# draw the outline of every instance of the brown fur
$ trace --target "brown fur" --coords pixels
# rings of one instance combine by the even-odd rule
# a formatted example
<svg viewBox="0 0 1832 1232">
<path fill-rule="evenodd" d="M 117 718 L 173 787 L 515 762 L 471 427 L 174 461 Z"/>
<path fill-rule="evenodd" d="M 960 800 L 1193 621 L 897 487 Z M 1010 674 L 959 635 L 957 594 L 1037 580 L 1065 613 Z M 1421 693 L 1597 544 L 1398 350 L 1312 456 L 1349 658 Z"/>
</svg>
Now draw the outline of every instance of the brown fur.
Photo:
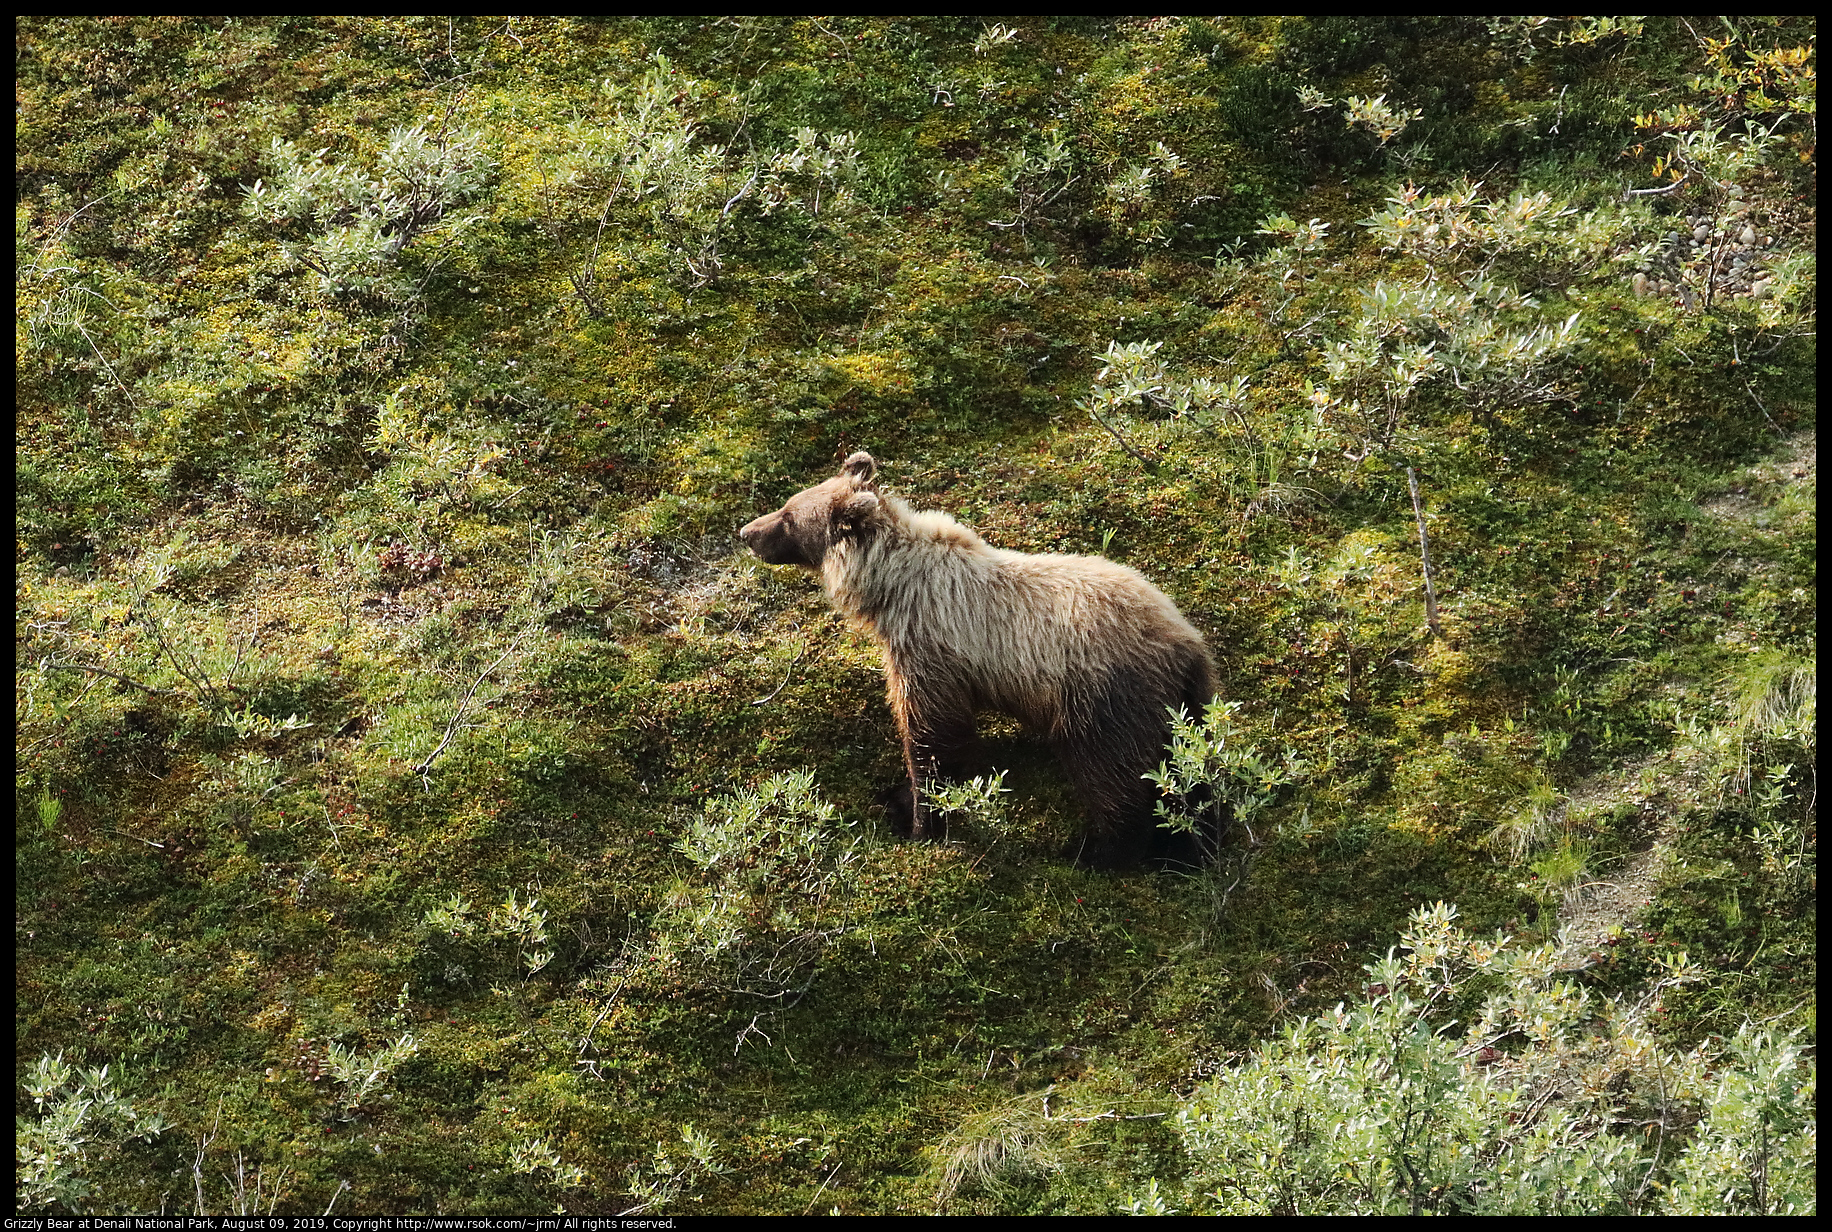
<svg viewBox="0 0 1832 1232">
<path fill-rule="evenodd" d="M 1166 596 L 1136 571 L 1099 557 L 1020 553 L 991 547 L 945 513 L 917 511 L 877 487 L 873 457 L 861 451 L 847 458 L 840 475 L 792 497 L 783 507 L 744 526 L 739 537 L 764 561 L 818 571 L 834 606 L 863 625 L 885 651 L 889 699 L 905 749 L 910 833 L 917 838 L 941 838 L 944 822 L 924 803 L 928 784 L 969 774 L 977 709 L 1014 715 L 1049 740 L 1082 798 L 1088 821 L 1082 861 L 1100 868 L 1135 864 L 1153 848 L 1152 787 L 1140 777 L 1160 761 L 1168 730 L 1166 707 L 1182 705 L 1197 713 L 1214 695 L 1213 669 L 1205 642 Z"/>
</svg>

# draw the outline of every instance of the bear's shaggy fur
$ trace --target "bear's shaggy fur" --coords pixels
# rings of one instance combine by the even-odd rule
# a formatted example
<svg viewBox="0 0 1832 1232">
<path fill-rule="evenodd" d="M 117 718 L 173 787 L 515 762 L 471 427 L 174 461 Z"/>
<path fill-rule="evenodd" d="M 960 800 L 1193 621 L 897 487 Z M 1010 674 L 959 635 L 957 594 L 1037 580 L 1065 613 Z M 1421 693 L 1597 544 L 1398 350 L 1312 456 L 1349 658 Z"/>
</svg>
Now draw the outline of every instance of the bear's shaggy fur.
<svg viewBox="0 0 1832 1232">
<path fill-rule="evenodd" d="M 1203 639 L 1166 596 L 1136 571 L 1102 558 L 1053 554 L 1034 555 L 993 548 L 945 513 L 915 510 L 877 487 L 875 459 L 861 451 L 847 458 L 839 475 L 792 497 L 781 509 L 745 525 L 739 536 L 763 562 L 801 566 L 821 574 L 831 602 L 867 629 L 885 652 L 890 704 L 903 742 L 908 775 L 905 823 L 915 838 L 941 838 L 944 822 L 925 802 L 930 783 L 971 775 L 975 710 L 999 711 L 1017 718 L 1049 740 L 1084 804 L 1087 825 L 1080 860 L 1093 867 L 1133 866 L 1154 851 L 1153 788 L 1141 776 L 1160 761 L 1168 732 L 1167 707 L 1184 706 L 1197 715 L 1216 692 L 1212 662 Z"/>
</svg>

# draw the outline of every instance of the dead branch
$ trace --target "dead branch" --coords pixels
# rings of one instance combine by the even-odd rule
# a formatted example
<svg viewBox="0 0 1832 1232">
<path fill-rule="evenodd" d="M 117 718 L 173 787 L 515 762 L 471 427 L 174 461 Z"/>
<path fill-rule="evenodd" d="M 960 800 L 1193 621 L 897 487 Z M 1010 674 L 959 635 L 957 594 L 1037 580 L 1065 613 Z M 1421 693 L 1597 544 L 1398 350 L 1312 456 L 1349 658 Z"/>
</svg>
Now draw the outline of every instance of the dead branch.
<svg viewBox="0 0 1832 1232">
<path fill-rule="evenodd" d="M 1155 474 L 1158 468 L 1158 464 L 1133 446 L 1109 423 L 1094 408 L 1091 401 L 1076 403 L 1081 408 L 1086 410 L 1115 440 L 1125 452 L 1139 462 L 1148 474 Z"/>
<path fill-rule="evenodd" d="M 433 763 L 448 747 L 476 691 L 487 677 L 510 656 L 531 629 L 524 629 L 496 661 L 483 671 L 464 696 L 452 718 L 440 743 L 424 762 L 414 768 L 414 773 L 424 775 L 429 771 Z"/>
<path fill-rule="evenodd" d="M 1428 537 L 1417 480 L 1413 468 L 1407 466 L 1406 470 L 1420 538 L 1423 573 L 1426 595 L 1427 623 L 1432 633 L 1442 639 L 1443 635 L 1439 623 L 1429 552 Z"/>
<path fill-rule="evenodd" d="M 41 659 L 40 666 L 41 671 L 51 669 L 85 671 L 112 678 L 155 695 L 171 695 L 172 691 L 159 689 L 107 669 L 92 665 L 61 662 L 47 658 Z"/>
<path fill-rule="evenodd" d="M 807 650 L 807 639 L 804 639 L 800 648 L 788 668 L 783 682 L 767 696 L 752 701 L 751 706 L 761 706 L 775 699 L 783 690 L 792 678 L 794 670 Z"/>
</svg>

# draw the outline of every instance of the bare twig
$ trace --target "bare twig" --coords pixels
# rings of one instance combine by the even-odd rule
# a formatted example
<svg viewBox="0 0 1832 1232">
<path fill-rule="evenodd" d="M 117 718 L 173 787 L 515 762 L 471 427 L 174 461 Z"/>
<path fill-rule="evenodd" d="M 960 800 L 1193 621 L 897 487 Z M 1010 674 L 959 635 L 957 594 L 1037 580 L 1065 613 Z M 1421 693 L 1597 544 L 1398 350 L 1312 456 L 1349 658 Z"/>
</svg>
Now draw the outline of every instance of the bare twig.
<svg viewBox="0 0 1832 1232">
<path fill-rule="evenodd" d="M 636 965 L 635 959 L 627 949 L 624 956 L 625 968 L 618 984 L 582 1038 L 578 1050 L 579 1056 L 583 1058 L 587 1049 L 592 1047 L 592 1035 L 614 1006 Z"/>
<path fill-rule="evenodd" d="M 831 31 L 816 18 L 810 16 L 809 21 L 823 33 L 838 42 L 849 60 L 853 59 L 850 48 L 845 39 Z"/>
<path fill-rule="evenodd" d="M 61 222 L 51 229 L 47 237 L 47 242 L 54 240 L 59 234 L 68 228 L 91 207 L 127 190 L 119 189 L 91 200 L 72 213 Z"/>
<path fill-rule="evenodd" d="M 1690 181 L 1692 173 L 1688 172 L 1681 179 L 1671 184 L 1647 189 L 1627 189 L 1624 194 L 1625 198 L 1643 195 L 1663 195 L 1674 191 L 1682 187 Z"/>
<path fill-rule="evenodd" d="M 1778 433 L 1782 431 L 1755 390 L 1753 384 L 1745 377 L 1742 381 L 1748 394 L 1761 412 L 1766 420 Z M 1740 354 L 1740 347 L 1734 334 L 1730 336 L 1733 346 L 1733 357 L 1739 367 L 1740 371 L 1747 371 Z"/>
<path fill-rule="evenodd" d="M 1639 1204 L 1661 1165 L 1667 1134 L 1669 1104 L 1665 1079 L 1664 1067 L 1658 1046 L 1651 1050 L 1655 1063 L 1660 1102 L 1660 1113 L 1655 1123 L 1658 1129 L 1655 1156 L 1635 1194 L 1635 1205 Z"/>
<path fill-rule="evenodd" d="M 127 832 L 109 827 L 99 827 L 105 832 L 115 834 L 141 842 L 147 846 L 162 850 L 164 849 L 164 844 L 145 839 Z"/>
<path fill-rule="evenodd" d="M 142 622 L 158 643 L 161 651 L 174 668 L 195 690 L 199 703 L 212 710 L 226 707 L 226 698 L 209 680 L 202 668 L 193 659 L 188 665 L 179 655 L 176 649 L 166 637 L 163 620 L 151 610 L 151 606 L 143 601 L 137 604 L 142 614 Z"/>
<path fill-rule="evenodd" d="M 159 689 L 107 669 L 92 665 L 69 663 L 53 660 L 48 658 L 41 659 L 40 666 L 41 670 L 51 669 L 85 671 L 109 677 L 156 695 L 170 695 L 172 691 Z"/>
<path fill-rule="evenodd" d="M 85 339 L 97 359 L 122 391 L 130 406 L 137 407 L 132 395 L 115 371 L 105 358 L 92 337 L 80 322 L 72 322 Z"/>
<path fill-rule="evenodd" d="M 754 700 L 751 704 L 755 706 L 761 706 L 775 699 L 783 690 L 792 678 L 794 670 L 807 650 L 807 639 L 804 638 L 801 646 L 788 668 L 783 682 L 767 696 Z"/>
<path fill-rule="evenodd" d="M 481 673 L 461 701 L 440 743 L 424 762 L 414 768 L 414 773 L 424 775 L 429 771 L 433 763 L 448 747 L 476 691 L 487 677 L 511 655 L 532 628 L 532 625 L 521 632 L 499 658 Z"/>
<path fill-rule="evenodd" d="M 729 198 L 722 209 L 719 216 L 722 223 L 739 201 L 744 198 L 755 185 L 758 179 L 759 169 L 754 168 L 745 185 Z"/>
<path fill-rule="evenodd" d="M 1059 1115 L 1052 1115 L 1048 1106 L 1054 1087 L 1043 1096 L 1043 1113 L 1045 1121 L 1061 1123 L 1089 1123 L 1097 1121 L 1114 1120 L 1158 1119 L 1169 1115 L 1169 1112 L 1162 1112 L 1139 1114 L 1120 1114 L 1110 1109 L 1094 1116 L 1074 1117 Z"/>
<path fill-rule="evenodd" d="M 1088 412 L 1116 441 L 1125 452 L 1136 460 L 1148 473 L 1155 474 L 1158 468 L 1158 464 L 1133 446 L 1109 423 L 1094 409 L 1091 401 L 1084 401 L 1076 404 Z"/>
<path fill-rule="evenodd" d="M 761 1012 L 754 1015 L 750 1023 L 737 1035 L 734 1051 L 735 1056 L 745 1041 L 752 1033 L 763 1037 L 768 1044 L 774 1041 L 757 1025 Z"/>
<path fill-rule="evenodd" d="M 1430 560 L 1428 537 L 1417 480 L 1413 468 L 1407 466 L 1406 471 L 1420 539 L 1422 565 L 1426 596 L 1427 623 L 1433 634 L 1440 638 L 1444 636 L 1440 627 Z"/>
<path fill-rule="evenodd" d="M 804 1210 L 804 1215 L 810 1214 L 813 1206 L 827 1186 L 834 1178 L 842 1165 L 841 1163 L 836 1163 Z"/>
<path fill-rule="evenodd" d="M 220 1124 L 221 1098 L 219 1102 L 212 1128 L 208 1135 L 200 1135 L 199 1144 L 192 1168 L 197 1202 L 197 1214 L 203 1216 L 207 1215 L 202 1187 L 201 1164 L 207 1147 L 213 1142 Z"/>
</svg>

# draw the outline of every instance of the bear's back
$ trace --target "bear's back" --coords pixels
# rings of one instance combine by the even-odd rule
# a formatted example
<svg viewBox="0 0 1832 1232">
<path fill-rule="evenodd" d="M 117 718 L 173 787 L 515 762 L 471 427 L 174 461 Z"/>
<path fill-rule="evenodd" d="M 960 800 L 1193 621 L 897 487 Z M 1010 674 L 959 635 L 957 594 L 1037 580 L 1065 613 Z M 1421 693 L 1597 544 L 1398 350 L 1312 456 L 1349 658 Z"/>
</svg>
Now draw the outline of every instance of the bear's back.
<svg viewBox="0 0 1832 1232">
<path fill-rule="evenodd" d="M 1203 639 L 1162 592 L 1134 569 L 1100 557 L 1025 553 L 991 547 L 947 515 L 924 512 L 903 523 L 904 533 L 860 563 L 871 576 L 867 587 L 875 599 L 856 610 L 902 675 L 953 680 L 970 689 L 978 704 L 1049 728 L 1062 719 L 1069 697 L 1099 691 L 1116 664 L 1173 677 L 1207 654 Z"/>
</svg>

